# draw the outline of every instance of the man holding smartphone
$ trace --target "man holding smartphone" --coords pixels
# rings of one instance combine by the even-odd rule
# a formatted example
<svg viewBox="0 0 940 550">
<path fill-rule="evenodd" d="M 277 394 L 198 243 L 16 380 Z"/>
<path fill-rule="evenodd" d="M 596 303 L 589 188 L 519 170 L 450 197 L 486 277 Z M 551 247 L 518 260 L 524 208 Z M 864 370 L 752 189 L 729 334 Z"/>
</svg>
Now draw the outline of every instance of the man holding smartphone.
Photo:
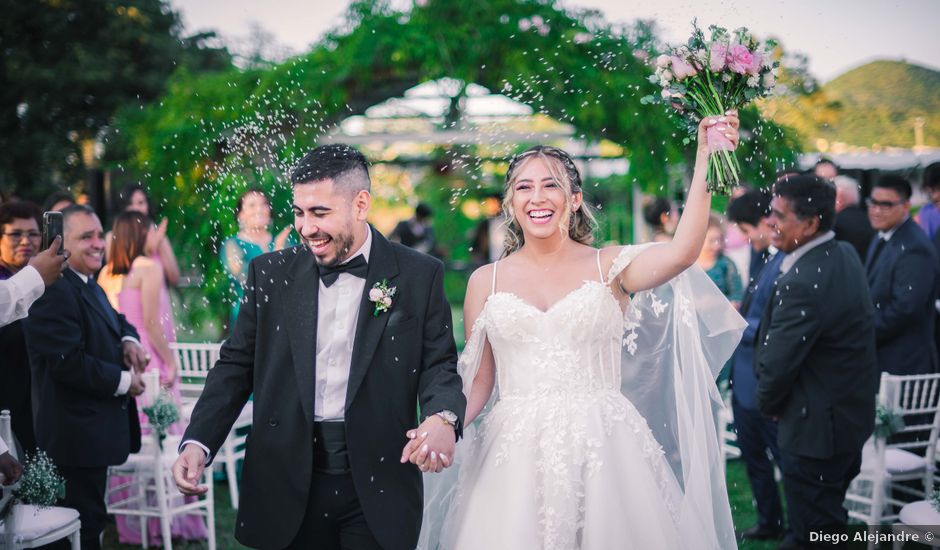
<svg viewBox="0 0 940 550">
<path fill-rule="evenodd" d="M 149 360 L 138 340 L 138 333 L 109 303 L 94 279 L 94 273 L 101 268 L 104 250 L 104 233 L 97 214 L 86 206 L 75 205 L 64 210 L 64 247 L 70 251 L 67 270 L 34 305 L 23 325 L 32 368 L 35 427 L 38 446 L 49 454 L 66 480 L 67 490 L 63 505 L 79 510 L 82 525 L 80 537 L 83 549 L 100 549 L 100 536 L 107 519 L 104 499 L 108 466 L 124 463 L 129 453 L 140 449 L 140 428 L 135 398 L 145 390 L 141 375 Z"/>
<path fill-rule="evenodd" d="M 0 327 L 26 317 L 28 309 L 43 293 L 45 288 L 53 284 L 61 275 L 67 266 L 68 252 L 58 253 L 62 241 L 61 237 L 57 237 L 52 246 L 32 258 L 27 266 L 10 278 L 0 282 Z"/>
</svg>

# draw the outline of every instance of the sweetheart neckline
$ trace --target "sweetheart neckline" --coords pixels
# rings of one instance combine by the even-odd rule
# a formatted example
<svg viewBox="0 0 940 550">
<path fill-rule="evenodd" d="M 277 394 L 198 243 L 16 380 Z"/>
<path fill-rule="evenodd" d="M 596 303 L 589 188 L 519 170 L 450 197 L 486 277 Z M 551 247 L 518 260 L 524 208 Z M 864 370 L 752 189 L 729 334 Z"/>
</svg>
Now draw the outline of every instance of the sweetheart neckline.
<svg viewBox="0 0 940 550">
<path fill-rule="evenodd" d="M 593 283 L 601 285 L 607 290 L 607 295 L 616 301 L 610 288 L 609 284 L 599 281 L 591 279 L 586 279 L 583 283 L 566 294 L 561 298 L 557 300 L 550 306 L 544 310 L 534 305 L 515 293 L 510 291 L 497 291 L 492 293 L 488 296 L 484 307 L 488 306 L 491 297 L 498 295 L 505 295 L 513 298 L 518 302 L 528 307 L 544 316 L 550 313 L 560 304 L 576 293 L 588 287 L 589 284 Z"/>
</svg>

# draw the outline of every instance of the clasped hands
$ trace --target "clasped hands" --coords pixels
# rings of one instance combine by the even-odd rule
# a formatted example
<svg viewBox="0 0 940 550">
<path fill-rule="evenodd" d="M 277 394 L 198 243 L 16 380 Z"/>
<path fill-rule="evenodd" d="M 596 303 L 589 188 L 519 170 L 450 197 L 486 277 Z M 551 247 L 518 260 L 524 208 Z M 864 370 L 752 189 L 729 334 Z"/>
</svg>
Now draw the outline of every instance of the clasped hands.
<svg viewBox="0 0 940 550">
<path fill-rule="evenodd" d="M 454 428 L 437 415 L 430 415 L 418 428 L 405 432 L 409 440 L 403 449 L 400 463 L 410 462 L 416 465 L 423 472 L 431 472 L 438 473 L 451 465 L 454 455 L 456 440 Z"/>
<path fill-rule="evenodd" d="M 142 394 L 145 390 L 146 386 L 142 378 L 143 373 L 150 360 L 150 356 L 139 343 L 129 340 L 125 340 L 122 344 L 123 357 L 125 366 L 131 371 L 131 384 L 128 390 L 128 396 L 135 397 Z"/>
</svg>

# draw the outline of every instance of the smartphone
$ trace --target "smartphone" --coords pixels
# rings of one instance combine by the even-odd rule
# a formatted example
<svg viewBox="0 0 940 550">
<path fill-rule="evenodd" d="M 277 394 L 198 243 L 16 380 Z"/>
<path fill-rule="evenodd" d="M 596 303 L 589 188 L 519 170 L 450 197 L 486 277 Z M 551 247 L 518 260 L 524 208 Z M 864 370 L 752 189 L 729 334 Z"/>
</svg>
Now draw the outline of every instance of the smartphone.
<svg viewBox="0 0 940 550">
<path fill-rule="evenodd" d="M 42 249 L 45 250 L 52 244 L 56 236 L 63 236 L 63 216 L 61 212 L 55 211 L 48 211 L 43 213 L 42 242 Z M 61 244 L 57 253 L 62 255 L 62 247 Z"/>
</svg>

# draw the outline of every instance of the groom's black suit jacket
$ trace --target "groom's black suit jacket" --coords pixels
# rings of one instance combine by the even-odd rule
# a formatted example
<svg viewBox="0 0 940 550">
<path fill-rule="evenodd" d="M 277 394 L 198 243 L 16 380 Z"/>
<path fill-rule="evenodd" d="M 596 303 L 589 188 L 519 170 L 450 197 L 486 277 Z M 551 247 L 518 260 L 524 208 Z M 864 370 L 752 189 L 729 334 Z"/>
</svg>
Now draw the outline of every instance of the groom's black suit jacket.
<svg viewBox="0 0 940 550">
<path fill-rule="evenodd" d="M 878 374 L 875 351 L 874 312 L 864 271 L 856 252 L 847 243 L 831 240 L 808 251 L 779 279 L 761 321 L 755 353 L 755 369 L 759 379 L 757 392 L 758 408 L 766 415 L 779 417 L 778 443 L 781 449 L 803 457 L 827 459 L 836 454 L 858 452 L 873 430 Z"/>
<path fill-rule="evenodd" d="M 223 344 L 219 361 L 209 372 L 205 386 L 183 440 L 193 439 L 206 445 L 215 454 L 250 394 L 254 393 L 253 426 L 247 445 L 235 538 L 251 547 L 283 548 L 293 540 L 301 524 L 311 488 L 319 274 L 315 259 L 304 245 L 260 256 L 251 262 L 246 289 L 246 303 L 242 306 L 231 338 Z M 352 478 L 370 531 L 386 550 L 414 550 L 420 528 L 423 504 L 422 475 L 413 464 L 399 462 L 408 429 L 416 427 L 418 404 L 425 415 L 448 409 L 463 417 L 466 405 L 456 367 L 457 358 L 450 308 L 443 291 L 443 265 L 438 260 L 388 241 L 372 228 L 372 248 L 355 336 L 346 402 L 345 419 Z M 390 310 L 373 317 L 374 304 L 368 300 L 369 289 L 382 280 L 397 288 Z"/>
</svg>

